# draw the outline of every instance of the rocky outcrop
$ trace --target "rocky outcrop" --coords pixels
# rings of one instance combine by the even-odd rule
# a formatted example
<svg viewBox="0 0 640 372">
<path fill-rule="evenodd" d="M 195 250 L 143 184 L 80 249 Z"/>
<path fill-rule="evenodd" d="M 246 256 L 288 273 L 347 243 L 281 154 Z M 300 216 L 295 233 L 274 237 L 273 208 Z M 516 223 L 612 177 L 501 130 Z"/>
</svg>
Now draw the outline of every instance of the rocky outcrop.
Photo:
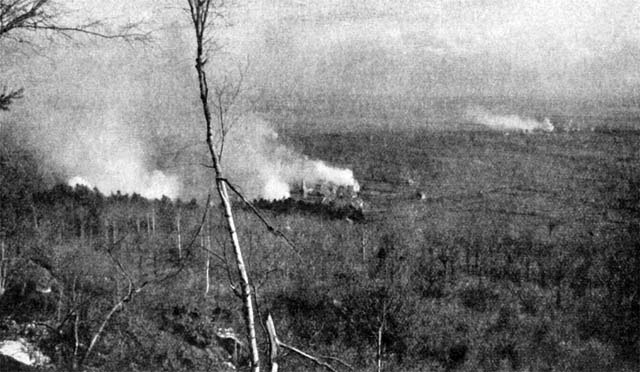
<svg viewBox="0 0 640 372">
<path fill-rule="evenodd" d="M 45 355 L 41 352 L 35 346 L 31 344 L 23 338 L 19 338 L 16 340 L 8 340 L 0 342 L 0 363 L 3 365 L 11 365 L 14 370 L 33 370 L 33 368 L 44 367 L 48 366 L 51 362 L 50 358 Z"/>
</svg>

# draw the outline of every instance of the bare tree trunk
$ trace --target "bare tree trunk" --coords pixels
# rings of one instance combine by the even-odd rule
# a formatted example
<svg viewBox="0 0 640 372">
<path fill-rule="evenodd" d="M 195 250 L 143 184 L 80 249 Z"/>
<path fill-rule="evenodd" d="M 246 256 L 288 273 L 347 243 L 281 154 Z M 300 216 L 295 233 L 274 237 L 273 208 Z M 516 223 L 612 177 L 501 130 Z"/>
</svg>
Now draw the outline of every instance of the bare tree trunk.
<svg viewBox="0 0 640 372">
<path fill-rule="evenodd" d="M 78 307 L 78 301 L 76 288 L 77 276 L 74 276 L 72 287 L 72 303 L 74 307 L 73 312 L 74 310 L 74 349 L 72 363 L 72 370 L 75 371 L 78 369 L 79 363 L 78 354 L 80 346 L 79 331 L 78 332 L 79 327 L 80 315 Z"/>
<path fill-rule="evenodd" d="M 206 276 L 205 281 L 206 279 L 205 295 L 209 294 L 210 288 L 210 255 L 209 251 L 211 246 L 210 241 L 210 237 L 207 237 L 207 250 L 206 255 L 205 274 Z"/>
<path fill-rule="evenodd" d="M 277 336 L 273 320 L 270 314 L 267 316 L 266 325 L 267 331 L 269 338 L 269 350 L 270 348 L 269 358 L 271 367 L 269 372 L 278 372 L 278 367 L 277 360 L 278 356 L 278 352 L 280 348 L 288 350 L 301 357 L 311 361 L 317 365 L 322 367 L 332 372 L 337 372 L 337 370 L 329 364 L 321 359 L 303 351 L 291 345 L 289 345 L 281 341 Z M 329 359 L 337 361 L 344 365 L 350 369 L 354 368 L 338 358 L 326 357 L 321 357 L 324 359 Z"/>
<path fill-rule="evenodd" d="M 80 239 L 83 244 L 85 241 L 85 234 L 86 236 L 85 229 L 85 222 L 86 221 L 82 220 L 80 222 Z"/>
<path fill-rule="evenodd" d="M 272 318 L 270 314 L 269 314 L 266 321 L 266 326 L 269 338 L 269 362 L 271 367 L 269 372 L 278 372 L 278 364 L 277 362 L 279 345 L 276 332 L 274 323 Z"/>
<path fill-rule="evenodd" d="M 155 235 L 156 229 L 156 221 L 155 212 L 155 208 L 152 208 L 151 217 L 151 231 L 153 235 Z"/>
<path fill-rule="evenodd" d="M 56 312 L 56 320 L 58 324 L 59 324 L 62 318 L 62 308 L 64 295 L 63 290 L 63 286 L 61 285 L 59 286 L 58 295 L 58 299 L 56 307 L 57 307 Z"/>
<path fill-rule="evenodd" d="M 178 213 L 176 217 L 177 237 L 177 243 L 178 255 L 179 259 L 182 259 L 182 251 L 181 232 L 181 216 L 179 210 Z"/>
<path fill-rule="evenodd" d="M 382 314 L 379 326 L 377 332 L 377 359 L 376 357 L 377 365 L 377 372 L 382 372 L 382 364 L 383 350 L 382 339 L 386 318 L 386 304 L 383 304 Z"/>
<path fill-rule="evenodd" d="M 6 289 L 7 269 L 8 269 L 7 260 L 5 254 L 5 242 L 3 237 L 0 241 L 0 297 L 5 293 Z"/>
<path fill-rule="evenodd" d="M 116 303 L 107 314 L 100 325 L 100 326 L 92 338 L 89 346 L 83 358 L 83 362 L 88 359 L 107 325 L 114 314 L 124 307 L 124 303 L 128 300 L 124 300 L 128 297 L 125 297 Z"/>
<path fill-rule="evenodd" d="M 227 192 L 226 185 L 222 179 L 218 177 L 216 184 L 220 198 L 223 202 L 225 218 L 228 225 L 228 230 L 232 243 L 236 260 L 236 264 L 239 276 L 241 280 L 241 294 L 243 302 L 243 308 L 249 343 L 251 354 L 251 363 L 253 372 L 260 372 L 259 357 L 259 353 L 257 343 L 253 306 L 250 283 L 243 256 L 240 246 L 229 200 Z"/>
<path fill-rule="evenodd" d="M 366 263 L 366 247 L 367 241 L 365 231 L 363 227 L 361 234 L 361 248 L 362 262 L 363 264 Z"/>
<path fill-rule="evenodd" d="M 378 329 L 377 336 L 377 372 L 381 372 L 382 370 L 382 341 L 383 327 L 383 323 L 381 323 Z"/>
<path fill-rule="evenodd" d="M 78 368 L 78 354 L 80 345 L 79 336 L 79 325 L 80 317 L 79 313 L 76 308 L 76 311 L 74 315 L 74 348 L 72 366 L 72 370 L 76 371 Z"/>
<path fill-rule="evenodd" d="M 109 244 L 109 223 L 108 219 L 105 218 L 104 221 L 104 240 L 105 244 Z"/>
<path fill-rule="evenodd" d="M 36 231 L 39 231 L 39 227 L 37 213 L 34 205 L 32 203 L 31 205 L 32 212 L 33 216 L 34 228 Z"/>
<path fill-rule="evenodd" d="M 205 66 L 206 60 L 204 55 L 205 31 L 208 24 L 209 9 L 212 0 L 189 0 L 189 5 L 196 37 L 196 67 L 198 78 L 200 95 L 206 126 L 206 140 L 216 178 L 215 182 L 217 191 L 223 206 L 229 234 L 233 247 L 238 274 L 241 282 L 241 294 L 246 328 L 250 353 L 252 372 L 260 372 L 259 352 L 257 344 L 253 306 L 250 283 L 241 248 L 239 242 L 227 189 L 219 158 L 214 145 L 214 138 L 211 113 L 208 98 L 208 87 Z"/>
<path fill-rule="evenodd" d="M 112 221 L 112 226 L 113 230 L 112 237 L 112 244 L 116 244 L 117 240 L 118 231 L 117 230 L 117 223 L 115 219 L 113 220 Z"/>
<path fill-rule="evenodd" d="M 206 254 L 205 259 L 205 290 L 204 292 L 205 296 L 209 294 L 210 288 L 210 252 L 211 247 L 209 234 L 208 230 L 201 235 L 201 245 Z"/>
</svg>

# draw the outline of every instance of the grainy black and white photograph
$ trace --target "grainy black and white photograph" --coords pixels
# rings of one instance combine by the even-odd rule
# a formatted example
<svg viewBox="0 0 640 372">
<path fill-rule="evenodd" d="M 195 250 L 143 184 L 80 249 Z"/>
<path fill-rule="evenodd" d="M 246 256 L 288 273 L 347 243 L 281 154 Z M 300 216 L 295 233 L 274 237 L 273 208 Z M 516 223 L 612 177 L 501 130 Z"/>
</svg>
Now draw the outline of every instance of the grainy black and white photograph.
<svg viewBox="0 0 640 372">
<path fill-rule="evenodd" d="M 631 0 L 0 0 L 0 372 L 186 372 L 213 371 L 278 372 L 631 372 L 640 370 L 640 2 Z"/>
</svg>

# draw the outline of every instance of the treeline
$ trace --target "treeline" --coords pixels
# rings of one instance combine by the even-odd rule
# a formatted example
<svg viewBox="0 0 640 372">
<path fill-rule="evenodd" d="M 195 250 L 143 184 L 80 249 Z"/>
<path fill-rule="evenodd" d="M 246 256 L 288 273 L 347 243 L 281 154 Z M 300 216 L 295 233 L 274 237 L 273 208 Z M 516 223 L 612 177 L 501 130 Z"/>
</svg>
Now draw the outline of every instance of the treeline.
<svg viewBox="0 0 640 372">
<path fill-rule="evenodd" d="M 640 347 L 639 209 L 631 180 L 624 195 L 617 198 L 617 207 L 628 212 L 631 217 L 603 235 L 579 236 L 572 241 L 540 241 L 527 236 L 513 238 L 495 226 L 475 225 L 442 227 L 441 223 L 423 216 L 419 206 L 407 202 L 387 211 L 384 218 L 356 223 L 292 209 L 286 213 L 264 211 L 265 216 L 293 242 L 293 247 L 272 233 L 248 210 L 237 207 L 237 222 L 255 292 L 259 320 L 272 313 L 281 340 L 325 358 L 337 369 L 422 371 L 635 370 Z M 135 195 L 105 195 L 85 187 L 51 186 L 27 152 L 2 150 L 2 257 L 3 293 L 0 299 L 0 339 L 27 338 L 50 356 L 57 369 L 203 371 L 247 368 L 240 303 L 236 297 L 237 285 L 220 210 L 214 204 L 207 213 L 204 203 L 145 199 Z M 289 353 L 279 362 L 282 370 L 321 370 Z M 262 352 L 267 353 L 265 329 L 259 328 Z"/>
</svg>

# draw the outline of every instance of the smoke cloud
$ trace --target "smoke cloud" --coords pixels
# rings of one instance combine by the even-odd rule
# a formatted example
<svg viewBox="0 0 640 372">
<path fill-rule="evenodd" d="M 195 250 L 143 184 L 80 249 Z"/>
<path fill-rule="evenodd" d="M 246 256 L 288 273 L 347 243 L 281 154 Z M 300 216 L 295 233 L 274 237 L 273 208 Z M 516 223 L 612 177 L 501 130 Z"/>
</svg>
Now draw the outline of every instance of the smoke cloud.
<svg viewBox="0 0 640 372">
<path fill-rule="evenodd" d="M 169 175 L 153 167 L 148 156 L 148 146 L 138 139 L 133 130 L 120 115 L 117 111 L 107 110 L 98 120 L 98 125 L 92 127 L 88 130 L 81 130 L 77 137 L 69 137 L 61 143 L 63 149 L 58 149 L 61 153 L 50 157 L 58 163 L 64 174 L 74 175 L 67 184 L 95 185 L 101 192 L 109 194 L 119 192 L 130 194 L 137 193 L 147 198 L 161 198 L 165 196 L 172 198 L 180 196 L 181 187 L 178 175 Z"/>
<path fill-rule="evenodd" d="M 521 117 L 517 115 L 497 115 L 492 113 L 481 107 L 472 107 L 467 109 L 466 116 L 467 119 L 476 124 L 480 124 L 495 130 L 512 131 L 523 131 L 525 132 L 540 131 L 550 132 L 554 130 L 554 126 L 547 117 L 542 122 L 534 119 Z"/>
<path fill-rule="evenodd" d="M 201 165 L 210 163 L 204 139 L 205 130 L 191 58 L 183 57 L 191 52 L 191 34 L 178 28 L 166 30 L 162 39 L 167 42 L 148 49 L 123 48 L 122 44 L 114 43 L 56 49 L 51 55 L 52 64 L 24 64 L 24 69 L 17 71 L 11 85 L 25 87 L 27 95 L 0 118 L 4 129 L 20 134 L 31 149 L 45 159 L 43 166 L 70 185 L 90 185 L 105 193 L 136 193 L 149 198 L 159 198 L 165 195 L 171 198 L 204 198 L 213 183 L 211 170 Z M 283 199 L 304 181 L 309 186 L 320 183 L 359 187 L 351 170 L 333 167 L 317 159 L 311 159 L 282 144 L 270 123 L 253 112 L 253 108 L 239 99 L 229 120 L 230 130 L 224 144 L 222 162 L 226 177 L 241 188 L 248 198 Z M 217 81 L 212 72 L 212 85 Z M 67 58 L 74 50 L 75 58 Z"/>
<path fill-rule="evenodd" d="M 231 130 L 225 144 L 226 151 L 223 155 L 223 163 L 233 182 L 237 183 L 248 197 L 254 199 L 260 198 L 268 200 L 277 200 L 289 197 L 292 189 L 300 186 L 303 182 L 310 186 L 318 184 L 327 184 L 352 187 L 355 192 L 359 191 L 359 184 L 355 178 L 352 170 L 331 166 L 320 160 L 312 159 L 280 143 L 278 135 L 268 122 L 255 115 L 248 114 L 240 118 Z"/>
<path fill-rule="evenodd" d="M 70 179 L 69 179 L 67 183 L 69 187 L 83 186 L 91 189 L 95 187 L 83 178 L 79 176 L 75 176 Z"/>
</svg>

